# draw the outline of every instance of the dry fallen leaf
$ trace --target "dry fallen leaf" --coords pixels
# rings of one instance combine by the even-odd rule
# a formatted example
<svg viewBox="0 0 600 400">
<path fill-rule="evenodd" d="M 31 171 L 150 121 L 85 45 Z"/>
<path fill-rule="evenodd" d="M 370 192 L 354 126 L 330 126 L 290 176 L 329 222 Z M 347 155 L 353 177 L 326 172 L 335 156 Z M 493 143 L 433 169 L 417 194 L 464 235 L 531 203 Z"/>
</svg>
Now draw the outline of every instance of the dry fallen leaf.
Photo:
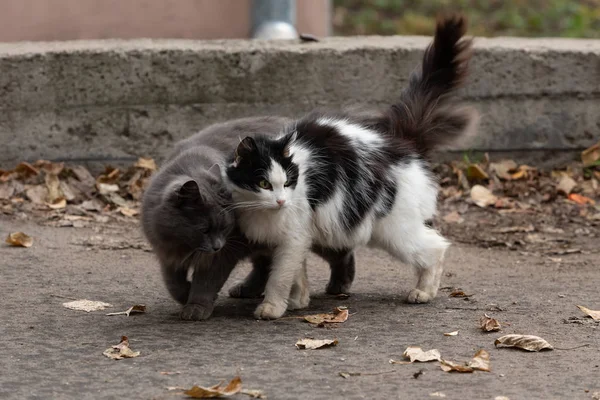
<svg viewBox="0 0 600 400">
<path fill-rule="evenodd" d="M 472 368 L 474 370 L 478 370 L 488 372 L 490 372 L 490 355 L 486 350 L 480 349 L 474 356 L 472 360 L 468 363 L 468 367 Z"/>
<path fill-rule="evenodd" d="M 517 169 L 517 165 L 515 161 L 511 160 L 503 160 L 496 163 L 490 163 L 490 170 L 497 176 L 501 179 L 510 180 L 511 176 L 510 171 Z"/>
<path fill-rule="evenodd" d="M 32 203 L 37 204 L 45 204 L 47 195 L 48 195 L 48 191 L 46 187 L 42 185 L 36 185 L 26 189 L 25 193 L 27 197 Z"/>
<path fill-rule="evenodd" d="M 535 227 L 531 224 L 530 224 L 526 226 L 512 226 L 500 228 L 492 230 L 493 233 L 511 233 L 524 232 L 526 233 L 535 231 Z"/>
<path fill-rule="evenodd" d="M 333 313 L 319 314 L 304 316 L 304 320 L 312 324 L 323 325 L 327 323 L 342 323 L 346 321 L 349 316 L 349 310 L 345 307 L 336 307 L 333 311 Z"/>
<path fill-rule="evenodd" d="M 50 208 L 55 210 L 58 209 L 62 209 L 66 207 L 67 206 L 67 202 L 65 198 L 59 198 L 55 200 L 51 203 L 46 203 L 46 205 Z"/>
<path fill-rule="evenodd" d="M 242 382 L 240 377 L 236 376 L 226 386 L 222 386 L 223 382 L 211 387 L 194 386 L 190 389 L 183 392 L 188 396 L 194 398 L 212 398 L 227 397 L 232 396 L 240 392 L 242 387 Z"/>
<path fill-rule="evenodd" d="M 126 358 L 133 358 L 139 356 L 140 352 L 133 352 L 129 346 L 128 336 L 121 336 L 121 342 L 117 345 L 115 345 L 108 349 L 103 352 L 103 355 L 111 359 L 116 360 L 120 360 Z"/>
<path fill-rule="evenodd" d="M 156 171 L 157 167 L 157 166 L 154 160 L 150 158 L 139 158 L 137 162 L 133 165 L 138 168 L 147 169 L 152 171 Z"/>
<path fill-rule="evenodd" d="M 119 207 L 118 210 L 122 215 L 129 217 L 133 217 L 139 214 L 139 212 L 138 210 L 126 207 Z"/>
<path fill-rule="evenodd" d="M 99 183 L 97 183 L 97 187 L 100 194 L 105 195 L 109 195 L 107 194 L 118 192 L 119 190 L 119 186 L 115 184 Z"/>
<path fill-rule="evenodd" d="M 338 345 L 338 340 L 336 339 L 330 340 L 332 339 L 320 339 L 304 338 L 306 339 L 301 339 L 296 342 L 295 346 L 299 349 L 308 349 L 310 350 L 315 349 L 319 349 Z"/>
<path fill-rule="evenodd" d="M 410 361 L 397 361 L 393 359 L 388 360 L 389 364 L 405 365 L 412 364 L 412 362 Z"/>
<path fill-rule="evenodd" d="M 446 223 L 456 223 L 460 224 L 460 223 L 464 222 L 464 220 L 457 211 L 452 211 L 444 216 L 443 219 Z"/>
<path fill-rule="evenodd" d="M 498 199 L 490 190 L 480 185 L 476 185 L 471 188 L 470 196 L 474 203 L 478 206 L 484 208 L 488 206 L 492 205 L 496 203 Z"/>
<path fill-rule="evenodd" d="M 471 164 L 467 167 L 466 174 L 468 179 L 471 180 L 480 180 L 489 179 L 489 177 L 487 173 L 482 169 L 482 167 L 477 164 Z"/>
<path fill-rule="evenodd" d="M 490 317 L 486 314 L 484 314 L 484 315 L 480 320 L 480 327 L 483 331 L 487 332 L 498 331 L 501 329 L 501 324 L 495 319 Z"/>
<path fill-rule="evenodd" d="M 456 331 L 445 333 L 442 334 L 445 336 L 457 336 L 459 332 L 458 330 Z"/>
<path fill-rule="evenodd" d="M 46 199 L 47 202 L 53 204 L 58 200 L 64 198 L 64 194 L 60 188 L 60 181 L 57 175 L 53 174 L 45 174 L 45 182 L 48 193 Z"/>
<path fill-rule="evenodd" d="M 474 295 L 472 294 L 467 294 L 463 291 L 459 289 L 452 291 L 449 295 L 449 297 L 457 297 L 466 298 L 471 297 Z"/>
<path fill-rule="evenodd" d="M 474 369 L 468 366 L 455 363 L 451 361 L 445 360 L 440 360 L 440 366 L 443 371 L 448 372 L 452 372 L 471 373 L 475 370 Z"/>
<path fill-rule="evenodd" d="M 559 182 L 556 187 L 558 192 L 568 196 L 575 187 L 577 184 L 575 180 L 569 176 L 567 175 L 562 175 Z"/>
<path fill-rule="evenodd" d="M 581 159 L 584 167 L 588 167 L 593 165 L 600 160 L 600 142 L 588 148 L 581 153 Z"/>
<path fill-rule="evenodd" d="M 12 246 L 22 247 L 26 247 L 27 248 L 31 247 L 33 243 L 33 239 L 29 236 L 22 232 L 13 232 L 15 233 L 10 233 L 6 239 L 6 243 L 7 243 Z"/>
<path fill-rule="evenodd" d="M 107 316 L 122 315 L 130 316 L 130 314 L 134 313 L 145 313 L 146 311 L 146 307 L 147 306 L 139 304 L 141 305 L 135 305 L 124 311 L 111 313 L 106 314 Z"/>
<path fill-rule="evenodd" d="M 581 311 L 595 320 L 600 320 L 600 311 L 597 311 L 591 310 L 583 306 L 577 305 L 577 306 Z"/>
<path fill-rule="evenodd" d="M 429 394 L 430 397 L 436 397 L 443 398 L 447 397 L 445 393 L 441 392 L 434 392 Z"/>
<path fill-rule="evenodd" d="M 596 204 L 594 200 L 588 197 L 581 195 L 573 193 L 572 193 L 568 195 L 568 199 L 580 205 L 584 205 L 588 204 L 592 205 Z"/>
<path fill-rule="evenodd" d="M 441 354 L 437 349 L 433 349 L 426 352 L 423 351 L 420 347 L 416 346 L 410 346 L 403 352 L 403 357 L 409 359 L 411 363 L 416 361 L 420 362 L 439 361 L 441 358 Z"/>
<path fill-rule="evenodd" d="M 79 300 L 63 303 L 63 306 L 69 309 L 88 312 L 94 311 L 103 310 L 108 307 L 112 307 L 111 304 L 99 301 L 94 301 L 83 299 L 84 300 Z"/>
<path fill-rule="evenodd" d="M 529 351 L 535 351 L 535 352 L 546 349 L 551 350 L 554 348 L 545 340 L 537 336 L 529 335 L 510 334 L 500 337 L 494 341 L 495 346 L 501 345 L 507 347 L 514 347 Z"/>
</svg>

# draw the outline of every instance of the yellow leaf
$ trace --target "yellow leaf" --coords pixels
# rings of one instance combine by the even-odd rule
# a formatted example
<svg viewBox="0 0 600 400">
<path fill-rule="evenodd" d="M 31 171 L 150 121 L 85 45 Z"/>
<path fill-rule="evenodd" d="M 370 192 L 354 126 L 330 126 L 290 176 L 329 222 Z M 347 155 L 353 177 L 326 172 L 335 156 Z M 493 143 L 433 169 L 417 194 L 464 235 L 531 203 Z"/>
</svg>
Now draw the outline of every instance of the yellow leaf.
<svg viewBox="0 0 600 400">
<path fill-rule="evenodd" d="M 600 311 L 597 311 L 591 310 L 583 306 L 577 305 L 577 306 L 581 311 L 595 320 L 600 320 Z"/>
<path fill-rule="evenodd" d="M 32 246 L 33 242 L 33 239 L 29 236 L 22 232 L 16 232 L 14 233 L 10 233 L 6 239 L 6 243 L 10 244 L 11 246 L 24 247 L 28 248 Z"/>
<path fill-rule="evenodd" d="M 467 171 L 466 171 L 468 179 L 473 180 L 480 180 L 489 179 L 489 177 L 487 173 L 477 164 L 471 164 L 467 167 Z"/>
</svg>

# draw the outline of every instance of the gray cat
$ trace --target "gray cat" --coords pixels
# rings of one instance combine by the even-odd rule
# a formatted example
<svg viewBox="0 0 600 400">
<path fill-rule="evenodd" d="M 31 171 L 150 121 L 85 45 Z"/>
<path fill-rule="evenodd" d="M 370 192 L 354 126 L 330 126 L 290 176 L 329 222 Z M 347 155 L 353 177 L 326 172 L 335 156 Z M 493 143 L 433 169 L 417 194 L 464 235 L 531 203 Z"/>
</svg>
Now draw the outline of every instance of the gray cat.
<svg viewBox="0 0 600 400">
<path fill-rule="evenodd" d="M 238 262 L 250 256 L 254 268 L 243 282 L 236 285 L 230 291 L 231 297 L 259 297 L 264 290 L 271 264 L 271 250 L 251 244 L 240 232 L 235 222 L 231 196 L 222 183 L 220 167 L 242 137 L 260 134 L 274 136 L 281 132 L 291 120 L 275 117 L 261 117 L 234 120 L 229 122 L 213 125 L 178 143 L 160 170 L 152 179 L 144 195 L 142 207 L 142 229 L 158 257 L 166 286 L 172 297 L 183 305 L 180 317 L 187 320 L 206 320 L 212 313 L 217 294 Z M 313 251 L 330 263 L 331 277 L 326 289 L 329 294 L 348 293 L 354 277 L 355 263 L 353 252 L 314 247 Z"/>
</svg>

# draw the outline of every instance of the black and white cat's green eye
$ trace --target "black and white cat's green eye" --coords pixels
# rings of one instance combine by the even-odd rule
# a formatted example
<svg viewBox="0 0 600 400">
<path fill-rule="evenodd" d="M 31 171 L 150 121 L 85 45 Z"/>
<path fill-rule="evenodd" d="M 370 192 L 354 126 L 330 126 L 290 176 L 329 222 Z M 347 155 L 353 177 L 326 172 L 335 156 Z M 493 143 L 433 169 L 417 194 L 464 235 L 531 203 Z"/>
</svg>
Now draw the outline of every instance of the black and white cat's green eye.
<svg viewBox="0 0 600 400">
<path fill-rule="evenodd" d="M 290 186 L 290 182 L 288 181 L 287 180 L 284 184 L 284 187 L 289 187 Z"/>
<path fill-rule="evenodd" d="M 266 180 L 262 180 L 259 182 L 259 186 L 263 189 L 271 190 L 272 189 L 272 185 Z"/>
</svg>

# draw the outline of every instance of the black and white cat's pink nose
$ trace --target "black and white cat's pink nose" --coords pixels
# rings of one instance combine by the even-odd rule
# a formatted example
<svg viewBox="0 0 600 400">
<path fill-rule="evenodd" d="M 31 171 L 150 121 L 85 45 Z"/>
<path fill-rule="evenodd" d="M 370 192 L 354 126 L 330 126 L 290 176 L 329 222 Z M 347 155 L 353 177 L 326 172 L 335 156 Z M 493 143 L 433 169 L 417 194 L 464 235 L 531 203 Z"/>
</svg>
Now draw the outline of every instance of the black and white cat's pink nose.
<svg viewBox="0 0 600 400">
<path fill-rule="evenodd" d="M 287 201 L 284 199 L 277 199 L 276 202 L 281 208 L 285 203 Z"/>
</svg>

